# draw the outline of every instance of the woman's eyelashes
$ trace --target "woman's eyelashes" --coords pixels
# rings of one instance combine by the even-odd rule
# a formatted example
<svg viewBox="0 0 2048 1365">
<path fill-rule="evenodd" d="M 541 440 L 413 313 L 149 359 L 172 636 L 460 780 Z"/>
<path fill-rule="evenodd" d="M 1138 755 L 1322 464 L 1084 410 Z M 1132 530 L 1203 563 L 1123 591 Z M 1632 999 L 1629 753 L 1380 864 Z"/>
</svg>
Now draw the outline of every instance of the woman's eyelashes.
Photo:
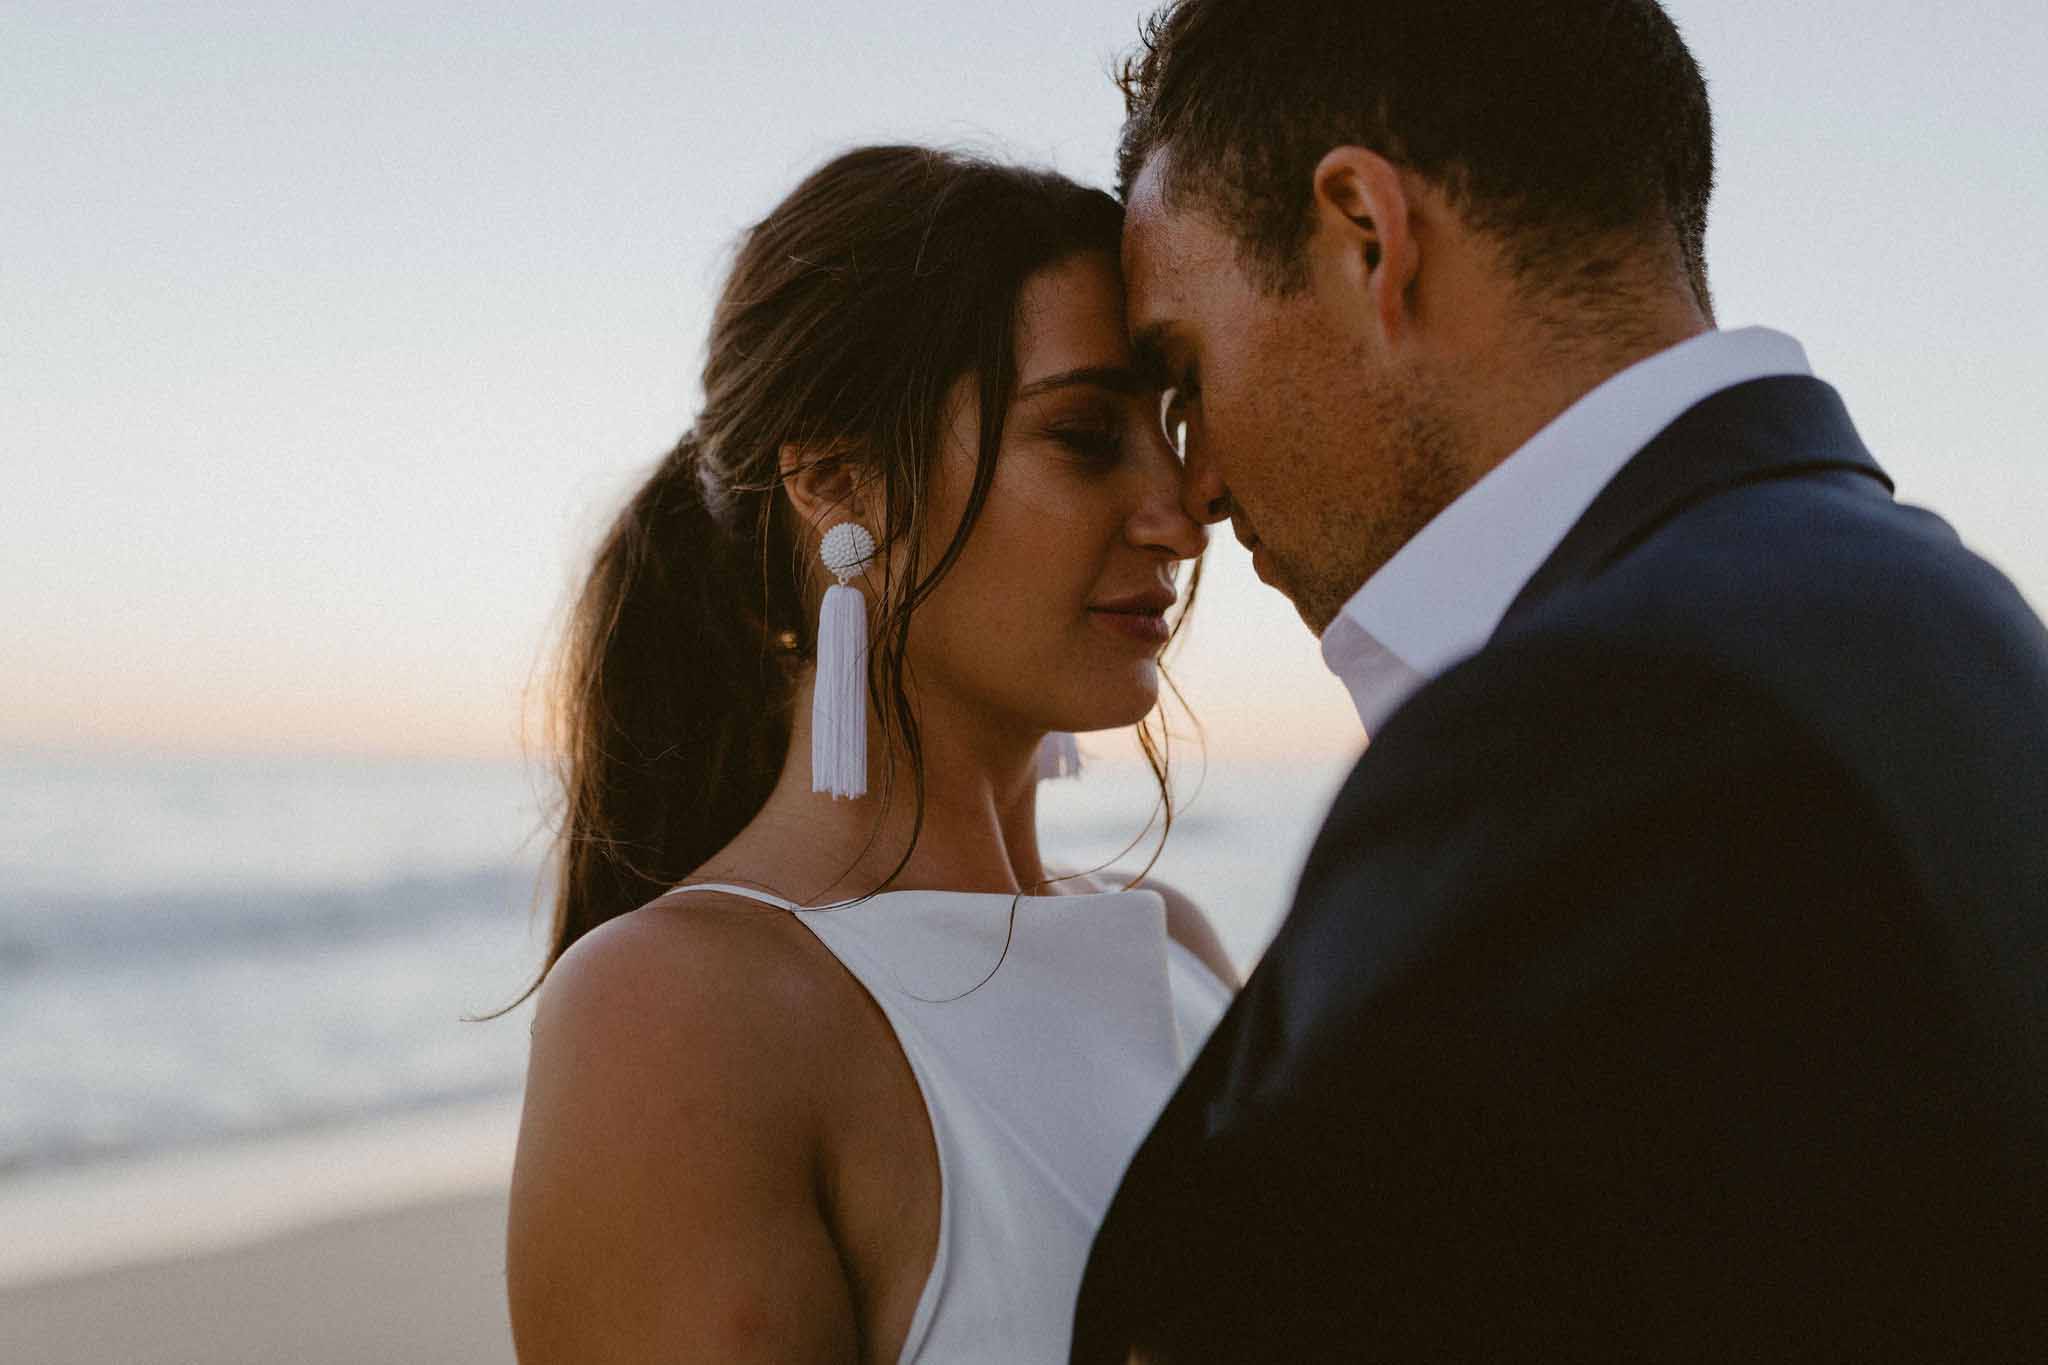
<svg viewBox="0 0 2048 1365">
<path fill-rule="evenodd" d="M 1113 422 L 1097 421 L 1060 423 L 1048 428 L 1048 434 L 1057 442 L 1090 466 L 1109 467 L 1119 462 L 1124 454 L 1126 436 L 1123 421 Z"/>
</svg>

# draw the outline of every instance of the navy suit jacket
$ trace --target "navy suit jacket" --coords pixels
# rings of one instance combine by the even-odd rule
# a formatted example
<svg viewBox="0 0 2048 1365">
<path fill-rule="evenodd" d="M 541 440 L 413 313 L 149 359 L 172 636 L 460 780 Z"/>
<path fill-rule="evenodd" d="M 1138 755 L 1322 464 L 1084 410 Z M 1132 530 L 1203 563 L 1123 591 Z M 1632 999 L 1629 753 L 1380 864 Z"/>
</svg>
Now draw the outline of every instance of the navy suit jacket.
<svg viewBox="0 0 2048 1365">
<path fill-rule="evenodd" d="M 1416 693 L 1372 740 L 1320 832 L 1285 924 L 1131 1165 L 1094 1247 L 1077 1308 L 1074 1360 L 1659 1359 L 2048 1359 L 2048 697 L 2048 635 L 2018 593 L 1934 516 L 1896 503 L 1833 390 L 1809 378 L 1769 378 L 1731 388 L 1693 407 L 1623 468 L 1528 584 L 1483 650 Z"/>
</svg>

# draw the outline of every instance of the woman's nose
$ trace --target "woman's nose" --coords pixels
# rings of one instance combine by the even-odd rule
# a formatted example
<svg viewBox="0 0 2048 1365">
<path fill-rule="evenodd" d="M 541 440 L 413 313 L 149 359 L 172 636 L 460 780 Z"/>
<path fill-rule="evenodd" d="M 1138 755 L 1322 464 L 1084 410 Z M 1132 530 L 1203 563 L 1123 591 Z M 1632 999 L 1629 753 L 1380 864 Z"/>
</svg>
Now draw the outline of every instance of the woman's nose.
<svg viewBox="0 0 2048 1365">
<path fill-rule="evenodd" d="M 1146 486 L 1127 524 L 1129 542 L 1138 547 L 1165 551 L 1176 559 L 1191 559 L 1200 556 L 1206 548 L 1208 536 L 1204 523 L 1189 514 L 1184 504 L 1178 461 L 1165 460 L 1156 473 L 1149 474 Z"/>
</svg>

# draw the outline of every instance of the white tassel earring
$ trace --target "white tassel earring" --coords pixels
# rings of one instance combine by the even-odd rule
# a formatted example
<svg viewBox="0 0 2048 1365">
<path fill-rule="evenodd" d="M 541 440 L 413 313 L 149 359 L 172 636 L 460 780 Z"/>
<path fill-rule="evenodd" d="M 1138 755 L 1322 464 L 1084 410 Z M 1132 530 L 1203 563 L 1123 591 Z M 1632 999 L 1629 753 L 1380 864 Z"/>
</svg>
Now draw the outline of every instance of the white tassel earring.
<svg viewBox="0 0 2048 1365">
<path fill-rule="evenodd" d="M 1037 756 L 1037 775 L 1040 780 L 1080 777 L 1082 762 L 1076 736 L 1069 732 L 1049 732 L 1041 742 Z"/>
<path fill-rule="evenodd" d="M 829 792 L 834 799 L 863 797 L 867 791 L 868 626 L 864 594 L 849 582 L 875 557 L 876 543 L 870 531 L 856 522 L 844 522 L 831 528 L 822 541 L 819 554 L 825 566 L 839 581 L 824 593 L 817 636 L 813 715 L 812 790 Z"/>
</svg>

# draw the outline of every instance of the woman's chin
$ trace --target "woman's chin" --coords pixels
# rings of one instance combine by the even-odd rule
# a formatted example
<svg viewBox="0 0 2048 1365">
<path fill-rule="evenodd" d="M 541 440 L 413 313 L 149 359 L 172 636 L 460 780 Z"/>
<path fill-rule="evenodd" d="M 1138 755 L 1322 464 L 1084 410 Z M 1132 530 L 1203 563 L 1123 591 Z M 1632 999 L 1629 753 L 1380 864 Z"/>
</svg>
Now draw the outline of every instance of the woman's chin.
<svg viewBox="0 0 2048 1365">
<path fill-rule="evenodd" d="M 1155 665 L 1144 677 L 1109 681 L 1056 724 L 1057 729 L 1080 733 L 1124 729 L 1136 725 L 1155 710 L 1159 701 L 1158 675 Z"/>
</svg>

